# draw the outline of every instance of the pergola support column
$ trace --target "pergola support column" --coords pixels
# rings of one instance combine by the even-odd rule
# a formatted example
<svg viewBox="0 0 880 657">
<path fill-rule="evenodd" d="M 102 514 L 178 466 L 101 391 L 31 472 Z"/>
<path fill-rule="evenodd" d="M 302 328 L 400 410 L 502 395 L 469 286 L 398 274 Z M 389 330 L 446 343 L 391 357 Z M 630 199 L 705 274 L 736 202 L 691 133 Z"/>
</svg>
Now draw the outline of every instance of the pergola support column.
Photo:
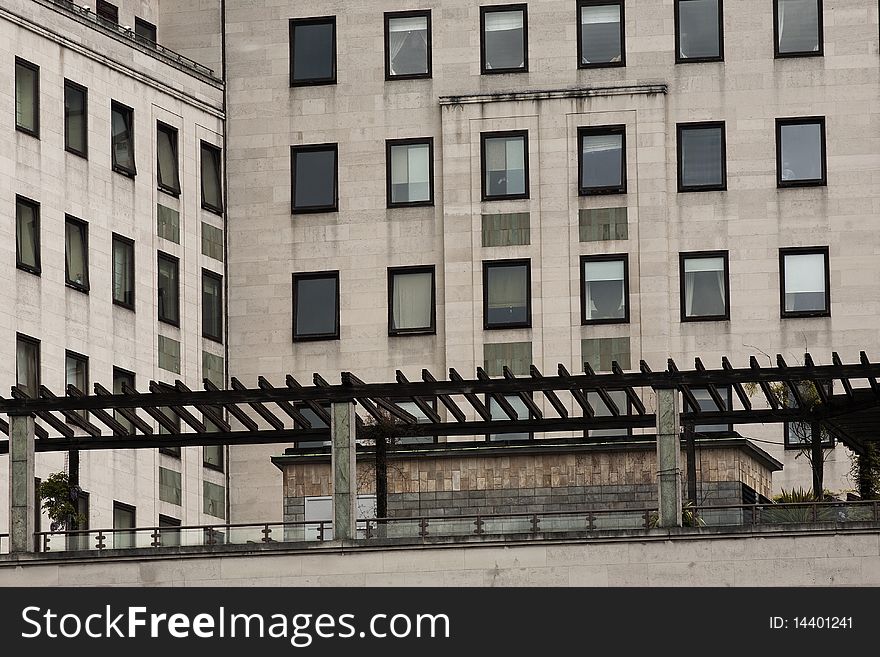
<svg viewBox="0 0 880 657">
<path fill-rule="evenodd" d="M 356 418 L 354 402 L 334 402 L 331 411 L 331 465 L 333 476 L 332 514 L 334 526 L 334 539 L 356 539 L 357 478 L 356 473 Z"/>
<path fill-rule="evenodd" d="M 657 446 L 659 523 L 659 527 L 673 527 L 682 525 L 681 455 L 678 391 L 673 388 L 656 390 L 657 406 Z"/>
<path fill-rule="evenodd" d="M 9 464 L 9 528 L 11 553 L 27 553 L 35 551 L 35 496 L 35 424 L 33 415 L 10 415 Z"/>
</svg>

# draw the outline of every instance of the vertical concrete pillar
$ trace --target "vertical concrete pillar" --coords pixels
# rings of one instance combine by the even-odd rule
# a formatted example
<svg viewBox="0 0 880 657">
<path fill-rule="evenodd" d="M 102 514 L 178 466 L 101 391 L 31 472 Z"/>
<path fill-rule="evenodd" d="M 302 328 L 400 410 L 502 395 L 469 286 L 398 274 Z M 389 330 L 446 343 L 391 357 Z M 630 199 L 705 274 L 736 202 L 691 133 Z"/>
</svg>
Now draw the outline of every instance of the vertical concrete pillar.
<svg viewBox="0 0 880 657">
<path fill-rule="evenodd" d="M 656 393 L 657 399 L 657 452 L 658 474 L 659 527 L 682 526 L 681 457 L 680 440 L 678 391 L 674 389 L 657 389 Z"/>
<path fill-rule="evenodd" d="M 9 503 L 10 553 L 34 552 L 35 543 L 34 533 L 36 529 L 35 524 L 35 427 L 33 415 L 11 415 L 10 420 L 9 463 Z"/>
<path fill-rule="evenodd" d="M 333 490 L 332 505 L 334 529 L 334 539 L 356 539 L 356 510 L 357 506 L 356 473 L 356 424 L 354 404 L 350 402 L 332 403 L 331 416 L 331 464 L 333 476 Z"/>
</svg>

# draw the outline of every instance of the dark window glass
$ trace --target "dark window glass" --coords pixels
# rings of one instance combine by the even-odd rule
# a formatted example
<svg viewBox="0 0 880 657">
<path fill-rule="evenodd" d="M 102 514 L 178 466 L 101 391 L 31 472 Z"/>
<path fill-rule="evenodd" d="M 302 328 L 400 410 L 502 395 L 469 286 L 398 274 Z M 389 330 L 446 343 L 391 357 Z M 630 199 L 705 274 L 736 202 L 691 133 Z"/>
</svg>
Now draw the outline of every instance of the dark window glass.
<svg viewBox="0 0 880 657">
<path fill-rule="evenodd" d="M 294 339 L 337 339 L 339 335 L 339 288 L 338 271 L 312 274 L 293 274 L 294 316 Z"/>
<path fill-rule="evenodd" d="M 732 403 L 732 392 L 730 387 L 718 387 L 717 391 L 722 400 L 725 404 L 725 408 L 721 409 L 713 399 L 708 389 L 702 388 L 689 388 L 698 404 L 701 411 L 711 411 L 730 410 Z M 698 424 L 693 427 L 696 434 L 705 434 L 732 431 L 732 425 L 728 424 Z"/>
<path fill-rule="evenodd" d="M 65 122 L 65 147 L 67 151 L 83 157 L 87 156 L 87 92 L 86 88 L 65 79 L 64 88 Z"/>
<path fill-rule="evenodd" d="M 775 0 L 775 21 L 776 52 L 777 56 L 797 56 L 822 55 L 823 41 L 822 0 Z"/>
<path fill-rule="evenodd" d="M 115 171 L 131 176 L 136 174 L 134 147 L 133 110 L 114 101 L 111 106 L 111 130 L 112 164 Z"/>
<path fill-rule="evenodd" d="M 126 388 L 135 389 L 135 374 L 131 372 L 119 368 L 113 367 L 113 394 L 127 394 Z M 114 418 L 127 429 L 130 433 L 134 433 L 134 427 L 132 423 L 121 415 L 118 410 L 114 410 Z"/>
<path fill-rule="evenodd" d="M 159 252 L 158 259 L 158 320 L 179 326 L 179 262 L 176 258 Z"/>
<path fill-rule="evenodd" d="M 389 185 L 388 190 L 388 206 L 416 204 L 429 204 L 433 202 L 432 195 L 432 140 L 412 140 L 388 141 L 387 148 Z"/>
<path fill-rule="evenodd" d="M 113 530 L 120 530 L 131 529 L 135 528 L 136 516 L 136 511 L 135 507 L 117 502 L 114 502 L 113 509 Z M 136 539 L 134 531 L 114 531 L 113 536 L 113 548 L 120 549 L 132 548 L 136 547 Z"/>
<path fill-rule="evenodd" d="M 583 128 L 579 130 L 580 142 L 580 194 L 621 193 L 626 192 L 625 152 L 625 126 L 620 126 L 595 128 Z"/>
<path fill-rule="evenodd" d="M 677 23 L 676 32 L 678 50 L 677 55 L 677 61 L 706 61 L 719 60 L 723 58 L 723 54 L 721 22 L 722 16 L 721 0 L 676 0 Z"/>
<path fill-rule="evenodd" d="M 203 466 L 216 470 L 223 471 L 224 467 L 224 450 L 222 445 L 207 445 L 203 447 Z"/>
<path fill-rule="evenodd" d="M 525 403 L 519 395 L 504 395 L 503 397 L 516 413 L 516 420 L 527 420 L 532 418 L 528 408 Z M 493 397 L 488 397 L 488 408 L 492 420 L 514 420 L 509 415 Z M 487 435 L 490 441 L 504 440 L 508 441 L 515 440 L 529 440 L 533 434 L 526 432 L 513 433 L 493 434 Z"/>
<path fill-rule="evenodd" d="M 528 159 L 527 132 L 515 133 L 486 133 L 482 134 L 483 194 L 484 200 L 507 198 L 528 198 Z"/>
<path fill-rule="evenodd" d="M 530 266 L 528 261 L 513 260 L 507 261 L 484 262 L 484 328 L 527 327 L 531 324 L 530 283 Z"/>
<path fill-rule="evenodd" d="M 679 191 L 691 191 L 722 190 L 726 188 L 725 131 L 723 122 L 711 124 L 678 124 Z"/>
<path fill-rule="evenodd" d="M 85 394 L 88 394 L 88 359 L 84 356 L 67 351 L 66 354 L 66 373 L 65 382 L 66 386 L 73 385 L 76 389 Z"/>
<path fill-rule="evenodd" d="M 336 26 L 335 17 L 324 17 L 320 18 L 296 19 L 290 20 L 290 86 L 316 84 L 331 84 L 336 82 Z"/>
<path fill-rule="evenodd" d="M 783 296 L 783 317 L 812 316 L 824 316 L 830 314 L 830 301 L 828 281 L 828 248 L 807 249 L 780 250 L 781 260 Z"/>
<path fill-rule="evenodd" d="M 482 57 L 482 73 L 495 73 L 524 71 L 528 70 L 527 53 L 527 11 L 525 5 L 505 5 L 493 7 L 481 7 Z"/>
<path fill-rule="evenodd" d="M 39 397 L 40 375 L 40 341 L 17 333 L 16 340 L 16 385 L 31 397 Z"/>
<path fill-rule="evenodd" d="M 727 257 L 726 251 L 692 255 L 682 254 L 681 263 L 682 289 L 682 320 L 699 319 L 726 319 L 728 315 L 728 288 Z"/>
<path fill-rule="evenodd" d="M 310 424 L 312 429 L 320 429 L 329 428 L 328 424 L 324 422 L 318 414 L 308 406 L 298 404 L 296 408 Z M 297 448 L 309 448 L 326 446 L 330 446 L 330 441 L 306 440 L 297 441 Z M 331 410 L 330 405 L 322 405 L 322 408 L 329 414 Z"/>
<path fill-rule="evenodd" d="M 40 204 L 17 195 L 16 200 L 16 263 L 18 267 L 32 273 L 39 274 L 41 270 L 40 261 Z"/>
<path fill-rule="evenodd" d="M 159 515 L 160 542 L 161 546 L 180 546 L 180 530 L 181 520 L 162 515 Z"/>
<path fill-rule="evenodd" d="M 222 193 L 221 164 L 222 154 L 221 149 L 205 142 L 201 142 L 201 176 L 202 198 L 202 207 L 217 213 L 222 213 L 224 207 Z"/>
<path fill-rule="evenodd" d="M 292 195 L 292 212 L 336 211 L 337 207 L 337 144 L 323 144 L 312 146 L 295 146 L 291 148 L 293 186 Z"/>
<path fill-rule="evenodd" d="M 114 234 L 112 242 L 112 263 L 113 269 L 112 276 L 113 302 L 118 305 L 133 309 L 135 289 L 134 284 L 135 275 L 134 260 L 134 242 L 127 238 Z"/>
<path fill-rule="evenodd" d="M 89 291 L 88 260 L 88 229 L 87 224 L 72 217 L 66 217 L 65 263 L 66 283 L 70 286 L 85 292 Z"/>
<path fill-rule="evenodd" d="M 434 331 L 435 314 L 434 291 L 434 267 L 389 269 L 389 305 L 390 309 L 389 334 L 430 333 Z"/>
<path fill-rule="evenodd" d="M 135 34 L 139 39 L 144 40 L 154 45 L 157 41 L 157 29 L 155 25 L 137 17 L 135 19 Z"/>
<path fill-rule="evenodd" d="M 628 321 L 628 300 L 627 261 L 626 256 L 608 256 L 582 257 L 583 296 L 583 323 L 601 322 L 612 323 Z"/>
<path fill-rule="evenodd" d="M 624 7 L 623 1 L 609 2 L 598 0 L 581 0 L 579 7 L 580 32 L 579 37 L 579 66 L 586 67 L 616 66 L 625 64 L 623 19 Z"/>
<path fill-rule="evenodd" d="M 222 322 L 223 315 L 222 308 L 222 277 L 207 271 L 203 271 L 202 282 L 203 337 L 222 342 L 223 329 Z"/>
<path fill-rule="evenodd" d="M 177 429 L 177 433 L 180 433 L 181 423 L 180 417 L 174 413 L 168 408 L 160 408 L 159 410 L 164 416 L 168 418 Z M 177 458 L 181 458 L 181 450 L 180 446 L 167 446 L 158 448 L 160 453 Z M 174 433 L 160 423 L 158 426 L 158 433 L 161 435 L 171 435 Z"/>
<path fill-rule="evenodd" d="M 16 129 L 38 137 L 39 133 L 39 66 L 16 57 L 15 64 L 15 103 Z"/>
<path fill-rule="evenodd" d="M 157 124 L 158 184 L 160 189 L 176 196 L 180 193 L 178 154 L 178 131 L 174 128 L 160 122 Z"/>
<path fill-rule="evenodd" d="M 416 419 L 418 424 L 426 424 L 431 422 L 427 415 L 418 406 L 414 401 L 394 400 L 394 403 L 403 410 L 413 415 Z M 423 436 L 402 436 L 397 438 L 397 444 L 402 445 L 419 444 L 432 443 L 436 441 L 433 435 L 425 435 Z M 430 405 L 436 410 L 436 402 Z"/>
<path fill-rule="evenodd" d="M 385 15 L 386 43 L 386 74 L 388 78 L 404 78 L 431 77 L 431 38 L 430 11 L 426 12 L 404 12 Z"/>
<path fill-rule="evenodd" d="M 796 119 L 777 119 L 778 186 L 792 186 L 824 185 L 826 181 L 825 158 L 825 127 L 823 118 L 800 118 Z"/>
<path fill-rule="evenodd" d="M 605 402 L 599 394 L 595 392 L 587 392 L 587 400 L 594 411 L 594 417 L 600 418 L 605 417 L 610 417 L 614 415 L 611 409 Z M 600 437 L 618 437 L 630 435 L 631 430 L 626 428 L 615 428 L 611 429 L 591 429 L 587 430 L 586 435 L 591 438 Z M 625 392 L 621 390 L 612 390 L 607 393 L 613 404 L 617 407 L 619 414 L 624 415 L 628 413 L 629 402 Z"/>
<path fill-rule="evenodd" d="M 118 7 L 104 0 L 96 0 L 96 14 L 104 19 L 118 24 Z"/>
</svg>

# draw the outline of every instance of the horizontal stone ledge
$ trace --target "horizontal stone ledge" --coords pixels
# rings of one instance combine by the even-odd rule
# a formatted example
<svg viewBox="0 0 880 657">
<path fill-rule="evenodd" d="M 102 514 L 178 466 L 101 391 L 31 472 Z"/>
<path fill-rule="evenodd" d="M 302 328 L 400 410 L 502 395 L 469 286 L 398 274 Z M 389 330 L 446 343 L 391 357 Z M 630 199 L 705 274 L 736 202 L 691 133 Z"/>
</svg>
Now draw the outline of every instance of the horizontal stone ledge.
<svg viewBox="0 0 880 657">
<path fill-rule="evenodd" d="M 544 100 L 625 95 L 640 95 L 667 94 L 669 87 L 664 83 L 590 87 L 580 87 L 561 89 L 516 91 L 440 96 L 438 100 L 441 106 L 451 106 L 467 104 L 484 104 L 488 103 Z"/>
</svg>

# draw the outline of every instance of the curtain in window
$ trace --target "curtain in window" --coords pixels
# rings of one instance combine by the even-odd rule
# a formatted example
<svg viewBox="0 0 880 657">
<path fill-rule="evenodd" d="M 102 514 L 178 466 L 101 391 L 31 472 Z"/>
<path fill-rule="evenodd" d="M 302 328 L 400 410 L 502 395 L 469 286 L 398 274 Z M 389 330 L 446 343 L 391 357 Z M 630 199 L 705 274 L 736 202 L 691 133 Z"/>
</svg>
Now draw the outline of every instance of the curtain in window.
<svg viewBox="0 0 880 657">
<path fill-rule="evenodd" d="M 68 282 L 81 286 L 88 286 L 87 258 L 85 242 L 85 227 L 74 222 L 68 221 L 66 225 L 66 269 Z"/>
<path fill-rule="evenodd" d="M 525 166 L 524 137 L 512 137 L 510 138 L 492 138 L 486 140 L 486 153 L 487 161 L 486 165 L 487 189 L 490 195 L 513 195 L 525 193 Z"/>
<path fill-rule="evenodd" d="M 487 12 L 484 17 L 485 25 L 485 66 L 487 70 L 520 68 L 524 67 L 525 61 L 523 21 L 523 11 L 516 11 L 503 11 Z"/>
<path fill-rule="evenodd" d="M 213 208 L 218 209 L 223 208 L 222 194 L 222 190 L 220 178 L 220 150 L 208 147 L 203 147 L 201 151 L 201 164 L 203 201 Z"/>
<path fill-rule="evenodd" d="M 590 320 L 611 319 L 625 318 L 624 269 L 623 261 L 610 261 L 588 262 L 585 266 L 585 298 L 586 319 Z"/>
<path fill-rule="evenodd" d="M 488 276 L 488 291 L 487 304 L 490 321 L 508 322 L 526 321 L 527 296 L 525 268 L 520 266 L 507 267 L 501 266 L 490 268 Z"/>
<path fill-rule="evenodd" d="M 431 328 L 432 276 L 431 272 L 418 272 L 420 273 L 396 274 L 393 278 L 392 310 L 393 328 L 398 330 Z"/>
<path fill-rule="evenodd" d="M 17 220 L 17 229 L 16 233 L 17 245 L 17 250 L 19 261 L 23 265 L 35 268 L 37 267 L 37 246 L 38 242 L 36 210 L 33 206 L 19 202 L 16 204 Z"/>
<path fill-rule="evenodd" d="M 119 240 L 113 240 L 113 299 L 130 306 L 133 302 L 133 292 L 134 288 L 133 273 L 133 269 L 131 259 L 131 254 L 132 246 Z"/>
<path fill-rule="evenodd" d="M 782 173 L 781 177 L 783 181 L 818 180 L 823 177 L 822 146 L 821 124 L 816 123 L 784 125 L 781 128 L 781 143 Z"/>
<path fill-rule="evenodd" d="M 176 191 L 179 189 L 178 171 L 178 164 L 176 150 L 176 133 L 169 129 L 158 129 L 158 172 L 159 184 L 164 187 Z"/>
<path fill-rule="evenodd" d="M 428 38 L 426 17 L 409 17 L 389 20 L 389 68 L 391 75 L 410 75 L 427 73 L 427 44 Z"/>
<path fill-rule="evenodd" d="M 430 200 L 430 165 L 429 161 L 430 149 L 427 144 L 393 146 L 391 150 L 392 202 L 413 202 Z"/>
<path fill-rule="evenodd" d="M 784 264 L 785 286 L 785 310 L 789 312 L 806 311 L 819 311 L 826 310 L 825 261 L 823 253 L 815 254 L 791 255 L 785 256 Z"/>
<path fill-rule="evenodd" d="M 581 185 L 585 188 L 601 188 L 618 187 L 622 185 L 622 147 L 623 137 L 619 134 L 611 134 L 607 135 L 584 135 L 582 139 L 582 178 Z"/>
<path fill-rule="evenodd" d="M 37 345 L 24 340 L 18 340 L 16 344 L 16 384 L 24 389 L 30 397 L 35 397 L 38 395 L 39 372 L 38 351 Z"/>
<path fill-rule="evenodd" d="M 112 143 L 113 165 L 131 171 L 135 171 L 133 144 L 131 134 L 131 127 L 132 113 L 126 110 L 114 109 L 112 112 Z"/>
<path fill-rule="evenodd" d="M 37 128 L 37 71 L 25 66 L 17 65 L 15 71 L 16 125 L 30 131 L 36 132 Z"/>
<path fill-rule="evenodd" d="M 724 266 L 723 258 L 699 258 L 687 259 L 684 264 L 685 276 L 685 313 L 687 317 L 711 316 L 725 315 L 725 293 Z"/>
<path fill-rule="evenodd" d="M 780 53 L 798 53 L 819 52 L 819 25 L 818 0 L 778 0 L 778 49 Z"/>
<path fill-rule="evenodd" d="M 723 183 L 722 172 L 722 134 L 720 128 L 692 128 L 683 130 L 681 134 L 683 163 L 681 163 L 682 183 L 686 186 L 701 186 L 718 185 Z"/>
<path fill-rule="evenodd" d="M 620 7 L 616 5 L 601 5 L 597 6 L 584 6 L 581 10 L 581 52 L 583 64 L 612 63 L 621 61 L 620 22 Z"/>
</svg>

